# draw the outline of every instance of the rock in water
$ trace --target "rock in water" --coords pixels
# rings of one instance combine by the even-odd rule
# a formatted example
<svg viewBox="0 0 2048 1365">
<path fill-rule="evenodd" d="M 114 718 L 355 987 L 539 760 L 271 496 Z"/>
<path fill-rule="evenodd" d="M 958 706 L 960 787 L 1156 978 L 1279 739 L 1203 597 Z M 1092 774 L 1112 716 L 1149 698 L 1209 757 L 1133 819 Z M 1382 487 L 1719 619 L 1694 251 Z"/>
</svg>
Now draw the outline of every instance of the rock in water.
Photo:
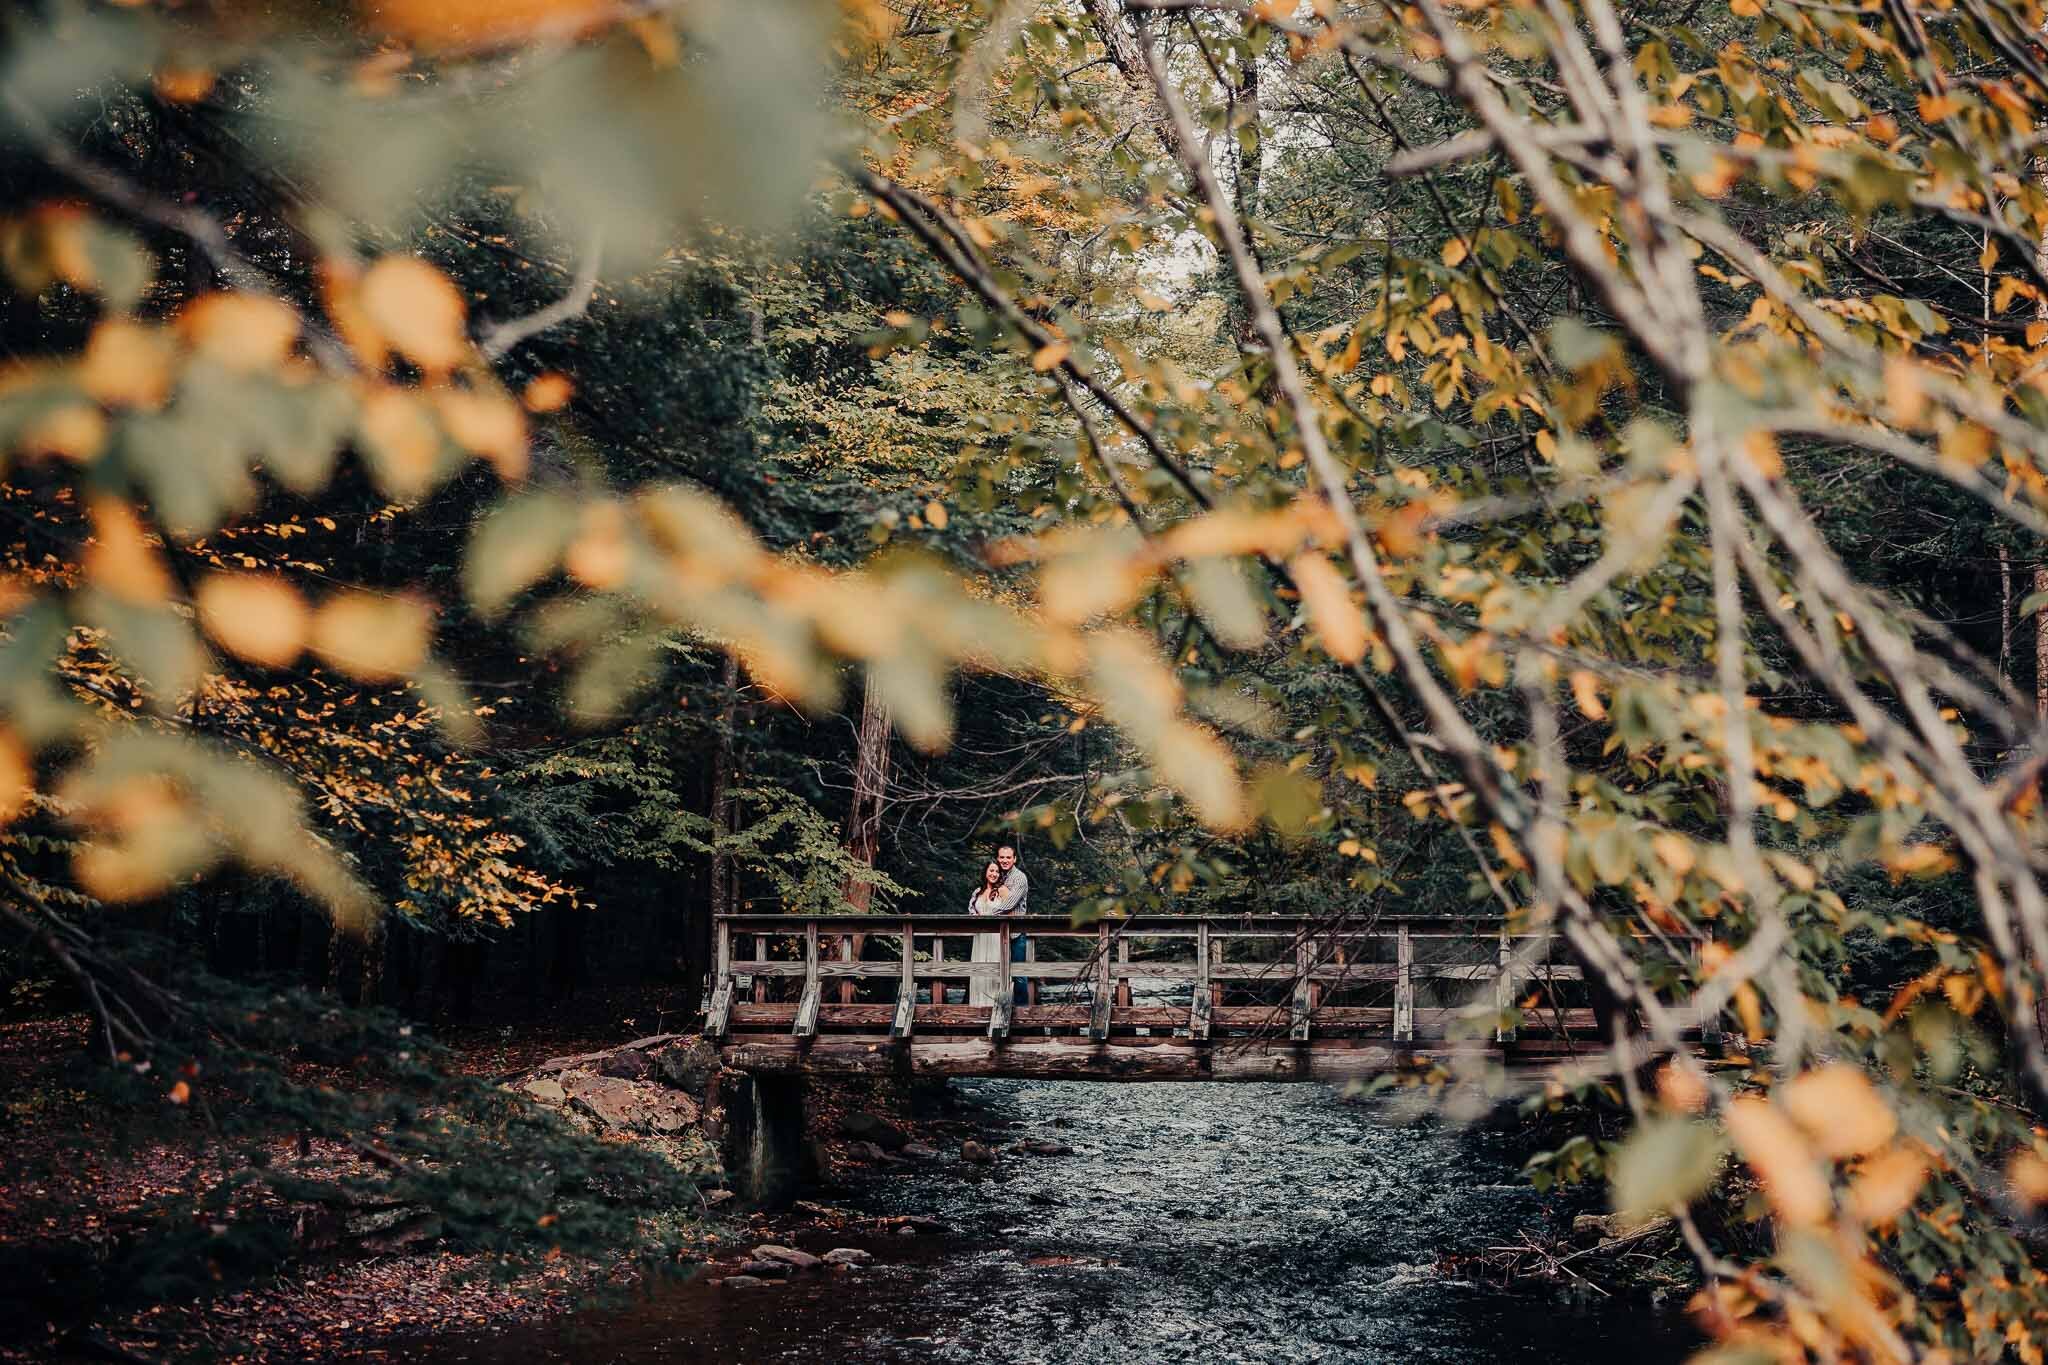
<svg viewBox="0 0 2048 1365">
<path fill-rule="evenodd" d="M 930 1160 L 937 1159 L 940 1155 L 938 1150 L 922 1143 L 912 1142 L 906 1144 L 902 1149 L 902 1156 L 923 1160 Z"/>
<path fill-rule="evenodd" d="M 827 1252 L 822 1259 L 828 1264 L 855 1266 L 864 1266 L 870 1263 L 873 1258 L 871 1253 L 863 1249 L 842 1247 L 833 1249 Z"/>
<path fill-rule="evenodd" d="M 857 1111 L 842 1115 L 839 1126 L 842 1134 L 850 1138 L 872 1143 L 885 1150 L 895 1151 L 904 1147 L 909 1140 L 907 1134 L 893 1123 L 875 1114 Z"/>
<path fill-rule="evenodd" d="M 961 1155 L 963 1160 L 979 1164 L 988 1164 L 993 1162 L 994 1154 L 990 1147 L 983 1143 L 974 1139 L 968 1139 L 962 1142 Z"/>
<path fill-rule="evenodd" d="M 822 1258 L 800 1250 L 775 1244 L 763 1244 L 754 1248 L 752 1254 L 755 1259 L 779 1262 L 796 1269 L 810 1270 L 820 1267 L 823 1263 Z"/>
<path fill-rule="evenodd" d="M 792 1267 L 787 1263 L 771 1260 L 749 1260 L 739 1267 L 737 1274 L 767 1279 L 779 1279 L 788 1277 L 792 1272 Z"/>
<path fill-rule="evenodd" d="M 765 1287 L 776 1282 L 744 1274 L 725 1277 L 714 1282 L 730 1288 L 740 1289 Z"/>
</svg>

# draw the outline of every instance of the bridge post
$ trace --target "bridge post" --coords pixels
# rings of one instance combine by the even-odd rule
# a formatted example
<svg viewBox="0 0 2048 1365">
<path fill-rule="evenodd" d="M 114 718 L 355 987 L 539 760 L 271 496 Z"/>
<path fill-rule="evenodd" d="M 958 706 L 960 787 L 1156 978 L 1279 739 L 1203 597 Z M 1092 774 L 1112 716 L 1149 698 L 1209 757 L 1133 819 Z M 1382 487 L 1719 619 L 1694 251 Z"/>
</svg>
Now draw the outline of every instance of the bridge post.
<svg viewBox="0 0 2048 1365">
<path fill-rule="evenodd" d="M 1393 1012 L 1393 1037 L 1396 1042 L 1413 1042 L 1415 1037 L 1415 1001 L 1413 967 L 1413 943 L 1409 926 L 1404 922 L 1398 926 L 1396 943 L 1397 965 Z"/>
<path fill-rule="evenodd" d="M 794 1036 L 801 1038 L 814 1037 L 817 1031 L 817 1021 L 822 995 L 818 924 L 814 919 L 806 924 L 805 936 L 804 983 L 793 1027 Z"/>
<path fill-rule="evenodd" d="M 891 1039 L 908 1041 L 913 1027 L 916 987 L 914 972 L 914 939 L 911 921 L 905 920 L 902 925 L 900 970 L 898 996 L 890 1030 Z"/>
<path fill-rule="evenodd" d="M 1132 989 L 1129 976 L 1121 976 L 1117 979 L 1116 994 L 1116 1004 L 1120 1007 L 1127 1008 L 1132 1005 Z M 1128 936 L 1119 934 L 1118 939 L 1118 950 L 1117 959 L 1119 963 L 1127 965 L 1131 958 L 1131 949 Z"/>
<path fill-rule="evenodd" d="M 988 1033 L 991 1038 L 1000 1040 L 1007 1037 L 1010 1031 L 1013 1002 L 1013 979 L 1011 965 L 1011 948 L 1012 934 L 1010 924 L 1005 920 L 998 928 L 998 948 L 997 981 L 992 1001 Z"/>
<path fill-rule="evenodd" d="M 731 966 L 731 933 L 729 924 L 718 922 L 714 932 L 713 991 L 707 1006 L 704 1031 L 707 1037 L 718 1038 L 725 1033 L 730 1015 L 734 987 Z"/>
<path fill-rule="evenodd" d="M 1190 1007 L 1189 1034 L 1194 1040 L 1205 1040 L 1209 1037 L 1212 1004 L 1210 959 L 1211 955 L 1210 926 L 1205 920 L 1197 924 L 1195 946 L 1195 965 Z"/>
<path fill-rule="evenodd" d="M 1106 1041 L 1110 1031 L 1111 1007 L 1111 963 L 1108 921 L 1104 920 L 1098 925 L 1098 943 L 1095 955 L 1093 993 L 1090 1016 L 1085 1036 L 1096 1042 Z"/>
<path fill-rule="evenodd" d="M 1309 1036 L 1311 1010 L 1313 1006 L 1312 982 L 1310 976 L 1314 962 L 1313 941 L 1305 928 L 1297 937 L 1295 947 L 1295 978 L 1291 1011 L 1290 1038 L 1294 1041 L 1305 1041 Z"/>
<path fill-rule="evenodd" d="M 1497 953 L 1497 973 L 1495 979 L 1495 1007 L 1497 1015 L 1502 1016 L 1502 1022 L 1496 1025 L 1496 1042 L 1513 1042 L 1517 1031 L 1505 1024 L 1505 1016 L 1514 1006 L 1514 983 L 1512 973 L 1512 941 L 1504 921 L 1499 934 Z"/>
<path fill-rule="evenodd" d="M 757 972 L 752 974 L 751 989 L 753 1004 L 767 1003 L 767 979 L 764 974 Z M 769 934 L 758 933 L 753 936 L 753 959 L 758 962 L 766 959 Z"/>
<path fill-rule="evenodd" d="M 934 976 L 930 980 L 930 1003 L 936 1006 L 946 1003 L 945 977 Z M 932 962 L 935 966 L 945 961 L 944 937 L 935 934 L 932 938 Z"/>
</svg>

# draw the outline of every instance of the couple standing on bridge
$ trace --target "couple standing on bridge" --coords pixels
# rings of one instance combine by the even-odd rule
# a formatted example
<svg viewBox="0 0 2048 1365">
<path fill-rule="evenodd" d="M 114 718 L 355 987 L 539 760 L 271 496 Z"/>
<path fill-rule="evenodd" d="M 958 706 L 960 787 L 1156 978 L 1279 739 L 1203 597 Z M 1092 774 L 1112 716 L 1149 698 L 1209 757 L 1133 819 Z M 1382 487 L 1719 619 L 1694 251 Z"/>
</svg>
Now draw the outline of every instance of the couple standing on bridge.
<svg viewBox="0 0 2048 1365">
<path fill-rule="evenodd" d="M 1015 848 L 1006 844 L 998 849 L 996 859 L 986 865 L 980 882 L 970 896 L 968 908 L 970 914 L 996 916 L 1027 914 L 1029 879 L 1018 864 Z M 994 963 L 1000 961 L 1001 941 L 997 933 L 979 933 L 974 936 L 971 960 L 976 963 Z M 969 981 L 968 1004 L 993 1006 L 999 989 L 993 980 L 976 976 Z M 1010 946 L 1011 962 L 1025 961 L 1026 936 L 1013 933 Z M 1014 1004 L 1028 1003 L 1028 988 L 1024 980 L 1013 981 Z"/>
</svg>

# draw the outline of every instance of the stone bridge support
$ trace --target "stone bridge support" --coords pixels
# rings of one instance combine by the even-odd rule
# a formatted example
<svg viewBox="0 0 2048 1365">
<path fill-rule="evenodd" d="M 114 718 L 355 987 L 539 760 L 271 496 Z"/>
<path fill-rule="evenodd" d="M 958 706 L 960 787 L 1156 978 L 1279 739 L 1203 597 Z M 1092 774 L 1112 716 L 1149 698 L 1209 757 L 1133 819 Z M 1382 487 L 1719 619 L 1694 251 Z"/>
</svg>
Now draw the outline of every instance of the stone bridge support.
<svg viewBox="0 0 2048 1365">
<path fill-rule="evenodd" d="M 785 1204 L 804 1183 L 817 1177 L 813 1155 L 805 1136 L 804 1082 L 799 1076 L 728 1070 L 719 1077 L 720 1100 L 725 1110 L 723 1157 L 732 1190 L 745 1202 L 759 1207 Z"/>
</svg>

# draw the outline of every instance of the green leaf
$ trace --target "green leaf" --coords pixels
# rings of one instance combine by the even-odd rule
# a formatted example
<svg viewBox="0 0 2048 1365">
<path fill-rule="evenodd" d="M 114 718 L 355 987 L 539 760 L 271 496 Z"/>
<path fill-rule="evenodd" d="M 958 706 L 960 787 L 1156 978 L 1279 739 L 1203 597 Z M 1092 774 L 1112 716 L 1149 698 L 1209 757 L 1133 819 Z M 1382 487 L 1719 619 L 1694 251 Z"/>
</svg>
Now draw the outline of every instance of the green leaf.
<svg viewBox="0 0 2048 1365">
<path fill-rule="evenodd" d="M 1266 638 L 1266 618 L 1238 560 L 1205 558 L 1190 561 L 1183 570 L 1183 580 L 1202 620 L 1221 644 L 1234 649 L 1256 649 Z"/>
<path fill-rule="evenodd" d="M 570 500 L 550 494 L 533 494 L 512 498 L 492 511 L 477 528 L 464 560 L 462 574 L 465 595 L 485 618 L 496 617 L 512 599 L 555 571 L 577 525 L 578 511 Z"/>
<path fill-rule="evenodd" d="M 1686 1203 L 1709 1187 L 1717 1169 L 1722 1146 L 1718 1132 L 1701 1122 L 1686 1118 L 1666 1117 L 1651 1119 L 1639 1127 L 1610 1160 L 1609 1169 L 1614 1209 L 1627 1216 L 1637 1217 L 1666 1212 L 1671 1206 Z"/>
</svg>

